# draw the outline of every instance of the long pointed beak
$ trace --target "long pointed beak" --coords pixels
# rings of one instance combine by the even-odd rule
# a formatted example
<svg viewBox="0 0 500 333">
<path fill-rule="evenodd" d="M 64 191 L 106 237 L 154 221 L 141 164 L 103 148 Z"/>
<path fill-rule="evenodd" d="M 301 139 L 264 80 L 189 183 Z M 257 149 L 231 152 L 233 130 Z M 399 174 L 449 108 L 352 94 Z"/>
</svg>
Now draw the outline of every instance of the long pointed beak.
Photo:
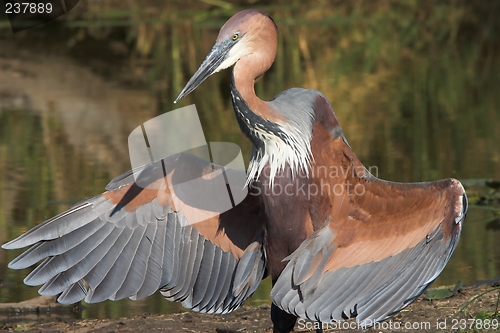
<svg viewBox="0 0 500 333">
<path fill-rule="evenodd" d="M 221 63 L 225 60 L 226 56 L 230 49 L 231 48 L 224 44 L 216 44 L 212 49 L 198 69 L 195 73 L 190 79 L 182 90 L 179 95 L 174 102 L 175 104 L 181 99 L 190 93 L 194 90 L 211 75 L 215 73 Z"/>
</svg>

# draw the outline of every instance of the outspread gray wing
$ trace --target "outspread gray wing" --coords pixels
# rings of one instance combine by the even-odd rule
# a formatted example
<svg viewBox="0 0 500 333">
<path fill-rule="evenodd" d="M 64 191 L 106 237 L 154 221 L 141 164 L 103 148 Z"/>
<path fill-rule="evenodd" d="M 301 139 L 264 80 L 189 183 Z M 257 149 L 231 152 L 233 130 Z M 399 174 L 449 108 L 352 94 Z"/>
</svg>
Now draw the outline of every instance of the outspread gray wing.
<svg viewBox="0 0 500 333">
<path fill-rule="evenodd" d="M 181 301 L 184 306 L 200 312 L 215 313 L 226 313 L 238 308 L 255 290 L 263 277 L 265 269 L 265 252 L 263 246 L 263 218 L 257 197 L 248 196 L 237 206 L 229 211 L 197 223 L 190 223 L 182 212 L 173 211 L 164 197 L 160 199 L 159 190 L 138 189 L 133 182 L 132 173 L 127 173 L 112 181 L 107 187 L 109 191 L 102 195 L 84 200 L 70 209 L 41 224 L 10 242 L 3 245 L 3 249 L 15 249 L 32 246 L 8 265 L 13 269 L 23 269 L 42 261 L 23 281 L 28 285 L 42 285 L 39 291 L 41 295 L 59 295 L 58 301 L 67 304 L 78 302 L 83 299 L 89 303 L 99 302 L 107 299 L 116 300 L 125 298 L 138 299 L 148 296 L 159 290 L 170 301 Z M 193 156 L 184 156 L 185 162 L 191 166 L 197 163 L 201 171 L 208 162 Z M 159 179 L 152 171 L 147 183 L 151 184 Z"/>
<path fill-rule="evenodd" d="M 290 261 L 273 288 L 271 295 L 273 301 L 277 306 L 290 313 L 300 317 L 323 322 L 339 321 L 355 318 L 360 325 L 369 327 L 380 321 L 384 320 L 407 306 L 419 296 L 436 278 L 444 268 L 450 257 L 458 239 L 458 234 L 443 244 L 443 234 L 438 230 L 434 235 L 413 247 L 391 257 L 379 261 L 331 271 L 322 274 L 320 281 L 310 293 L 306 295 L 301 294 L 300 288 L 291 288 L 295 269 L 294 265 L 299 260 L 312 260 L 310 256 L 303 257 L 298 253 L 291 254 Z"/>
<path fill-rule="evenodd" d="M 375 210 L 388 205 L 383 204 L 382 192 L 371 192 L 370 184 L 366 183 L 367 196 L 342 201 L 341 212 L 345 212 L 345 216 L 340 216 L 337 221 L 332 221 L 306 239 L 296 251 L 286 258 L 289 262 L 276 282 L 271 292 L 272 301 L 281 309 L 296 316 L 326 323 L 354 318 L 362 327 L 369 327 L 388 318 L 414 301 L 441 273 L 456 247 L 467 208 L 467 199 L 459 181 L 445 180 L 438 182 L 418 185 L 412 192 L 407 192 L 404 200 L 429 202 L 429 205 L 415 205 L 408 209 L 391 209 L 395 215 L 377 214 Z M 407 191 L 410 185 L 396 185 Z M 418 229 L 416 223 L 420 223 L 423 229 Z M 385 186 L 397 186 L 386 182 Z M 404 216 L 408 221 L 399 220 Z M 384 220 L 377 221 L 377 216 Z"/>
</svg>

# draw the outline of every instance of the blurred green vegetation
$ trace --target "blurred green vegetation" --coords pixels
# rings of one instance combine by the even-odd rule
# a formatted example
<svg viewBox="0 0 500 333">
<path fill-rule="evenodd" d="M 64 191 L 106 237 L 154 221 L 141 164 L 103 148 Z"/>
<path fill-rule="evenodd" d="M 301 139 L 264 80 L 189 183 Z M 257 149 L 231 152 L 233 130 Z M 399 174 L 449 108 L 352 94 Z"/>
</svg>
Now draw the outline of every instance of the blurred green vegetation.
<svg viewBox="0 0 500 333">
<path fill-rule="evenodd" d="M 500 1 L 365 0 L 333 1 L 243 1 L 229 2 L 218 0 L 193 1 L 84 1 L 60 21 L 52 23 L 52 29 L 63 31 L 66 36 L 62 47 L 84 62 L 97 58 L 105 60 L 107 72 L 112 79 L 119 70 L 112 71 L 118 60 L 158 97 L 158 113 L 178 108 L 172 102 L 210 49 L 222 24 L 237 11 L 251 6 L 265 10 L 273 16 L 280 30 L 278 56 L 272 68 L 256 86 L 257 95 L 267 100 L 283 90 L 293 87 L 315 88 L 323 92 L 334 108 L 352 148 L 366 166 L 375 166 L 379 177 L 396 181 L 424 181 L 448 177 L 463 179 L 500 179 L 500 12 Z M 0 243 L 10 239 L 68 207 L 72 203 L 99 192 L 114 175 L 96 161 L 92 162 L 66 138 L 71 135 L 57 119 L 50 115 L 40 116 L 28 110 L 0 110 Z M 470 283 L 500 275 L 500 219 L 498 211 L 472 207 L 469 212 L 460 243 L 447 268 L 438 279 L 437 284 Z M 229 97 L 229 72 L 213 76 L 182 101 L 180 106 L 196 103 L 208 141 L 230 141 L 240 144 L 248 158 L 251 143 L 242 135 L 235 120 Z M 142 312 L 178 311 L 180 307 L 156 297 L 142 302 L 108 302 L 90 307 L 84 317 L 113 317 Z M 19 285 L 28 272 L 7 270 L 6 265 L 17 253 L 0 251 L 0 297 L 0 301 L 20 300 L 35 296 L 36 289 Z M 13 36 L 7 31 L 1 32 L 4 37 L 33 42 L 45 32 L 41 29 L 34 29 Z M 497 190 L 471 186 L 467 188 L 472 204 Z M 268 299 L 270 287 L 267 281 L 253 299 Z M 493 200 L 488 206 L 499 207 L 498 201 Z"/>
</svg>

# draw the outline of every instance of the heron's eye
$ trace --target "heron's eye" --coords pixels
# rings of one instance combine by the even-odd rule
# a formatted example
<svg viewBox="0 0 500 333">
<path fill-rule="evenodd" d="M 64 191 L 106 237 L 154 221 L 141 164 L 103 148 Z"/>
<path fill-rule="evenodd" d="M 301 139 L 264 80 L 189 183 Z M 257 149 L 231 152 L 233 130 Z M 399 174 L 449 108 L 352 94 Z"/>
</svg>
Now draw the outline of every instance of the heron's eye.
<svg viewBox="0 0 500 333">
<path fill-rule="evenodd" d="M 234 41 L 235 41 L 239 38 L 239 34 L 237 33 L 236 33 L 232 35 L 231 39 Z"/>
</svg>

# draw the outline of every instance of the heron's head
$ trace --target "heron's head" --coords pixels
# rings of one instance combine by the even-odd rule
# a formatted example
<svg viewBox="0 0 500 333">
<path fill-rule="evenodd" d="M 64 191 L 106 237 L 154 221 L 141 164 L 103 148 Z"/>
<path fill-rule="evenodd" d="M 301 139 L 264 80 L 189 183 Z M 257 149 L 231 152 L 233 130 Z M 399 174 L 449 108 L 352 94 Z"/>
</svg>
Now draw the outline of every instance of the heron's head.
<svg viewBox="0 0 500 333">
<path fill-rule="evenodd" d="M 222 70 L 230 67 L 238 62 L 242 58 L 251 55 L 262 58 L 262 61 L 257 62 L 261 68 L 258 68 L 259 75 L 263 74 L 271 65 L 276 55 L 277 47 L 277 29 L 276 25 L 270 16 L 263 11 L 252 9 L 239 12 L 231 17 L 221 28 L 215 44 L 212 49 L 198 69 L 185 86 L 175 101 L 176 102 L 194 90 L 206 79 L 211 75 Z"/>
</svg>

